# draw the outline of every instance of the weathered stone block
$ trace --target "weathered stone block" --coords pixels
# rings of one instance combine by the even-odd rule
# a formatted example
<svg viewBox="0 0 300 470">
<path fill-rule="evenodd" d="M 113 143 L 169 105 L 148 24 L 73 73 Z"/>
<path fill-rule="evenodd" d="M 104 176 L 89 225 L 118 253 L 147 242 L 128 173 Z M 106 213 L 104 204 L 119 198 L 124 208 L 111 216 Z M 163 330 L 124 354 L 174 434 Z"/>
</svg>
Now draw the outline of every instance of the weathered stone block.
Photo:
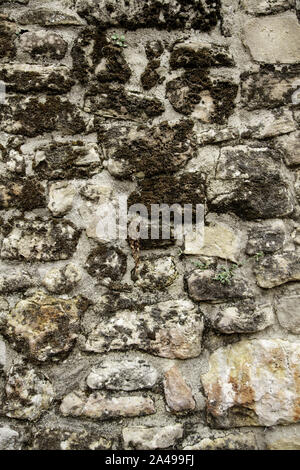
<svg viewBox="0 0 300 470">
<path fill-rule="evenodd" d="M 178 274 L 174 260 L 170 257 L 166 257 L 162 258 L 158 258 L 155 260 L 142 260 L 138 265 L 132 272 L 132 279 L 134 280 L 136 287 L 142 288 L 144 290 L 164 290 L 174 282 Z"/>
<path fill-rule="evenodd" d="M 33 10 L 29 9 L 24 13 L 18 16 L 17 20 L 19 24 L 24 25 L 37 24 L 43 26 L 53 27 L 60 26 L 80 26 L 84 25 L 84 23 L 77 14 L 72 11 L 65 9 L 63 11 L 53 10 L 45 8 L 38 8 Z"/>
<path fill-rule="evenodd" d="M 112 248 L 105 245 L 102 245 L 97 248 L 91 252 L 87 260 L 86 265 L 87 270 L 90 275 L 97 278 L 100 281 L 110 280 L 117 281 L 121 280 L 125 273 L 127 268 L 127 258 L 125 254 L 121 250 Z"/>
<path fill-rule="evenodd" d="M 224 428 L 246 426 L 270 426 L 294 423 L 300 421 L 299 408 L 299 361 L 300 351 L 299 344 L 277 339 L 258 339 L 260 340 L 244 341 L 228 347 L 219 349 L 213 353 L 210 359 L 210 367 L 208 372 L 201 377 L 207 399 L 207 406 L 210 419 L 213 424 Z"/>
<path fill-rule="evenodd" d="M 164 378 L 164 392 L 168 410 L 175 413 L 178 412 L 191 411 L 195 409 L 196 405 L 195 401 L 193 397 L 192 392 L 190 388 L 186 383 L 179 370 L 176 366 L 174 366 L 166 372 Z"/>
<path fill-rule="evenodd" d="M 6 385 L 6 402 L 4 408 L 6 416 L 16 419 L 34 421 L 40 418 L 43 413 L 49 409 L 54 399 L 54 393 L 52 385 L 45 375 L 38 371 L 21 364 L 12 367 L 9 373 Z"/>
<path fill-rule="evenodd" d="M 68 48 L 68 44 L 59 34 L 52 32 L 25 32 L 20 36 L 18 44 L 18 51 L 21 55 L 23 54 L 27 55 L 32 59 L 36 61 L 42 61 L 51 62 L 60 60 L 64 58 L 66 54 Z"/>
<path fill-rule="evenodd" d="M 143 427 L 141 426 L 124 428 L 122 433 L 124 442 L 124 448 L 127 450 L 131 449 L 144 450 L 162 449 L 176 446 L 177 440 L 181 439 L 183 435 L 183 426 L 180 424 L 171 425 L 162 427 Z"/>
<path fill-rule="evenodd" d="M 59 183 L 54 183 L 50 186 L 49 193 L 49 200 L 48 207 L 54 216 L 63 216 L 72 209 L 73 202 L 76 191 L 73 185 L 66 182 L 57 182 Z"/>
<path fill-rule="evenodd" d="M 184 451 L 193 450 L 191 451 L 204 450 L 238 450 L 242 451 L 249 450 L 258 450 L 258 446 L 254 434 L 250 432 L 244 432 L 244 433 L 236 431 L 236 432 L 217 431 L 205 433 L 208 436 L 203 437 L 203 431 L 195 435 L 189 436 L 183 444 Z M 194 441 L 193 443 L 189 443 L 189 441 Z"/>
<path fill-rule="evenodd" d="M 13 182 L 9 180 L 3 182 L 0 186 L 0 209 L 18 208 L 22 211 L 27 211 L 41 207 L 45 207 L 46 203 L 45 187 L 38 181 L 33 178 L 28 178 L 20 179 L 14 178 Z"/>
<path fill-rule="evenodd" d="M 282 249 L 286 237 L 284 224 L 278 221 L 271 224 L 267 224 L 263 226 L 255 226 L 249 231 L 248 240 L 246 248 L 246 253 L 251 256 L 255 255 L 259 255 L 262 253 L 272 253 Z"/>
<path fill-rule="evenodd" d="M 170 65 L 172 69 L 185 68 L 204 68 L 220 66 L 225 67 L 229 67 L 234 66 L 234 61 L 230 52 L 227 46 L 209 43 L 202 41 L 194 42 L 180 43 L 175 45 L 172 51 L 170 59 Z"/>
<path fill-rule="evenodd" d="M 140 358 L 118 361 L 120 360 L 105 360 L 94 368 L 87 378 L 87 384 L 92 389 L 122 390 L 126 391 L 130 391 L 142 389 L 152 389 L 158 380 L 158 372 L 147 362 Z"/>
<path fill-rule="evenodd" d="M 32 445 L 30 446 L 30 450 L 98 450 L 107 450 L 111 449 L 112 441 L 103 436 L 99 436 L 99 432 L 78 428 L 73 426 L 69 428 L 63 427 L 56 427 L 52 427 L 42 428 L 34 433 Z"/>
<path fill-rule="evenodd" d="M 16 64 L 14 65 L 4 65 L 0 71 L 0 80 L 5 82 L 7 92 L 35 93 L 43 92 L 48 93 L 59 94 L 68 92 L 75 83 L 70 77 L 70 71 L 65 67 L 46 67 L 38 65 Z"/>
<path fill-rule="evenodd" d="M 48 271 L 42 282 L 42 283 L 46 288 L 49 292 L 54 293 L 60 294 L 69 292 L 81 281 L 82 275 L 80 268 L 76 264 L 70 263 L 60 269 L 54 268 Z"/>
<path fill-rule="evenodd" d="M 76 248 L 80 233 L 71 222 L 52 220 L 44 220 L 36 218 L 32 220 L 28 219 L 22 219 L 13 221 L 8 229 L 8 232 L 3 241 L 1 251 L 1 259 L 27 261 L 53 261 L 67 259 L 72 255 Z"/>
<path fill-rule="evenodd" d="M 33 137 L 54 131 L 58 131 L 64 134 L 71 134 L 71 135 L 85 132 L 85 123 L 82 114 L 76 106 L 65 99 L 56 96 L 19 98 L 19 96 L 10 96 L 7 100 L 7 104 L 1 106 L 0 113 L 0 130 L 13 134 L 23 135 L 29 137 Z"/>
<path fill-rule="evenodd" d="M 274 16 L 268 16 L 252 19 L 247 22 L 244 27 L 244 43 L 249 49 L 254 60 L 261 62 L 272 63 L 274 64 L 279 62 L 287 64 L 300 63 L 300 26 L 295 15 L 293 12 Z"/>
<path fill-rule="evenodd" d="M 203 306 L 202 310 L 209 326 L 224 334 L 230 334 L 241 333 L 239 334 L 252 333 L 262 331 L 274 324 L 275 320 L 272 304 L 268 303 L 257 303 L 253 300 L 247 300 L 235 301 L 231 303 L 227 303 L 216 306 Z"/>
<path fill-rule="evenodd" d="M 20 436 L 18 432 L 11 428 L 6 426 L 0 428 L 0 450 L 3 451 L 13 450 L 13 451 L 17 450 L 21 450 L 22 444 L 21 436 Z"/>
<path fill-rule="evenodd" d="M 282 327 L 294 334 L 300 334 L 300 295 L 294 294 L 296 295 L 285 296 L 279 297 L 276 302 L 275 307 L 277 314 L 278 320 Z"/>
<path fill-rule="evenodd" d="M 91 143 L 86 143 L 82 141 L 74 142 L 52 142 L 47 145 L 41 146 L 36 150 L 33 164 L 33 168 L 37 174 L 46 179 L 51 179 L 81 178 L 94 175 L 100 171 L 102 167 L 102 155 L 97 144 Z"/>
<path fill-rule="evenodd" d="M 295 6 L 295 0 L 242 0 L 241 5 L 244 10 L 248 13 L 253 14 L 266 14 L 280 12 L 286 10 Z"/>
<path fill-rule="evenodd" d="M 223 283 L 216 279 L 217 273 L 216 271 L 209 269 L 202 271 L 197 269 L 187 276 L 187 287 L 189 295 L 194 301 L 222 302 L 229 299 L 240 299 L 252 297 L 251 291 L 243 280 L 232 279 L 229 283 Z"/>
<path fill-rule="evenodd" d="M 212 211 L 221 213 L 228 212 L 233 212 L 240 217 L 248 220 L 262 218 L 267 218 L 282 217 L 291 213 L 294 208 L 294 200 L 289 181 L 285 172 L 284 168 L 280 163 L 281 155 L 269 148 L 250 148 L 246 146 L 239 146 L 235 147 L 226 147 L 222 148 L 216 171 L 216 179 L 210 181 L 208 189 L 208 197 Z"/>
<path fill-rule="evenodd" d="M 11 59 L 15 57 L 16 50 L 15 43 L 16 37 L 16 33 L 17 29 L 15 23 L 7 21 L 7 17 L 1 14 L 0 18 L 1 22 L 0 27 L 0 59 Z"/>
<path fill-rule="evenodd" d="M 114 176 L 118 178 L 124 178 L 147 177 L 157 175 L 163 173 L 173 173 L 183 167 L 187 161 L 195 155 L 195 145 L 193 145 L 193 123 L 189 120 L 184 120 L 174 123 L 164 122 L 156 126 L 142 128 L 133 125 L 111 126 L 108 128 L 103 127 L 98 130 L 98 141 L 105 150 L 106 158 L 108 159 L 107 166 L 108 171 Z"/>
<path fill-rule="evenodd" d="M 296 131 L 287 135 L 279 137 L 276 140 L 279 149 L 283 150 L 285 162 L 288 166 L 292 167 L 300 165 L 300 131 Z"/>
<path fill-rule="evenodd" d="M 156 411 L 154 403 L 151 398 L 145 398 L 141 396 L 127 396 L 107 398 L 106 396 L 96 392 L 87 397 L 84 392 L 73 392 L 66 396 L 61 403 L 60 410 L 64 416 L 83 417 L 102 420 L 123 417 L 132 417 L 150 415 L 155 413 Z"/>
<path fill-rule="evenodd" d="M 90 322 L 84 327 L 87 338 L 84 349 L 88 351 L 101 353 L 116 350 L 127 350 L 136 349 L 146 351 L 159 357 L 185 359 L 199 356 L 201 349 L 201 341 L 203 329 L 203 322 L 201 316 L 192 302 L 188 300 L 160 302 L 153 306 L 146 306 L 142 312 L 120 311 L 110 318 L 103 314 L 98 322 Z"/>
<path fill-rule="evenodd" d="M 290 282 L 300 280 L 300 256 L 293 252 L 284 252 L 281 254 L 269 255 L 263 258 L 256 269 L 255 268 L 257 282 L 260 287 L 265 288 L 271 288 Z"/>
<path fill-rule="evenodd" d="M 80 300 L 68 300 L 56 298 L 48 296 L 42 292 L 37 292 L 35 295 L 19 302 L 15 306 L 7 316 L 3 332 L 12 341 L 14 345 L 24 353 L 27 353 L 30 358 L 42 362 L 55 357 L 60 356 L 70 351 L 74 345 L 75 340 L 79 329 L 80 313 Z"/>
<path fill-rule="evenodd" d="M 300 73 L 299 69 L 291 70 L 289 71 L 270 71 L 255 73 L 245 73 L 241 75 L 241 96 L 243 105 L 245 106 L 250 110 L 265 108 L 275 108 L 279 106 L 288 105 L 292 105 L 292 97 L 296 86 L 300 79 Z"/>
<path fill-rule="evenodd" d="M 191 0 L 188 2 L 181 0 L 166 0 L 158 2 L 154 0 L 149 0 L 146 2 L 141 2 L 134 0 L 122 3 L 117 0 L 80 0 L 77 5 L 77 9 L 78 13 L 92 23 L 96 20 L 99 25 L 104 28 L 116 26 L 131 29 L 136 29 L 142 27 L 148 27 L 173 29 L 184 28 L 190 29 L 191 28 L 203 31 L 208 31 L 218 23 L 220 7 L 219 2 L 212 3 L 208 0 L 203 0 L 200 6 L 197 0 Z"/>
</svg>

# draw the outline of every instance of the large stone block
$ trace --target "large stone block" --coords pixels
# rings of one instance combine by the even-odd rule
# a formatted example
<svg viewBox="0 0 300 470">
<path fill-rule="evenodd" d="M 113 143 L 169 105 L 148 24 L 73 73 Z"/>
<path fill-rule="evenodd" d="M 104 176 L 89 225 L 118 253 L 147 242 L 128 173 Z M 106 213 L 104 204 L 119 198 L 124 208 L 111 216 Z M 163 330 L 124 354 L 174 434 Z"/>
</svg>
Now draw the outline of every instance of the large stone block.
<svg viewBox="0 0 300 470">
<path fill-rule="evenodd" d="M 247 22 L 244 27 L 244 45 L 249 48 L 252 56 L 255 61 L 269 63 L 273 64 L 278 63 L 291 64 L 300 62 L 300 25 L 295 14 L 293 12 L 274 16 L 268 16 L 252 19 Z"/>
<path fill-rule="evenodd" d="M 199 356 L 201 349 L 201 341 L 203 329 L 203 321 L 197 309 L 190 300 L 182 300 L 162 302 L 152 306 L 146 306 L 142 312 L 120 311 L 110 318 L 104 315 L 98 320 L 84 322 L 84 331 L 87 338 L 84 347 L 85 351 L 101 353 L 112 351 L 124 351 L 134 349 L 145 351 L 158 356 L 173 359 L 186 359 Z"/>
<path fill-rule="evenodd" d="M 45 220 L 37 218 L 32 220 L 28 219 L 13 220 L 8 228 L 8 232 L 3 241 L 1 251 L 1 258 L 9 260 L 30 261 L 54 261 L 68 259 L 74 252 L 76 248 L 80 233 L 71 222 L 52 220 Z"/>
<path fill-rule="evenodd" d="M 38 292 L 34 295 L 17 303 L 7 316 L 5 320 L 3 331 L 4 335 L 20 350 L 28 355 L 31 359 L 43 362 L 49 359 L 58 357 L 70 351 L 74 345 L 79 330 L 80 312 L 80 299 L 61 299 L 48 296 L 42 292 Z"/>
<path fill-rule="evenodd" d="M 211 423 L 224 428 L 246 426 L 270 426 L 295 423 L 300 420 L 300 391 L 299 383 L 300 371 L 299 367 L 300 351 L 299 344 L 277 339 L 261 339 L 249 341 L 243 341 L 227 348 L 220 348 L 211 355 L 209 371 L 201 377 L 207 399 L 207 407 Z"/>
</svg>

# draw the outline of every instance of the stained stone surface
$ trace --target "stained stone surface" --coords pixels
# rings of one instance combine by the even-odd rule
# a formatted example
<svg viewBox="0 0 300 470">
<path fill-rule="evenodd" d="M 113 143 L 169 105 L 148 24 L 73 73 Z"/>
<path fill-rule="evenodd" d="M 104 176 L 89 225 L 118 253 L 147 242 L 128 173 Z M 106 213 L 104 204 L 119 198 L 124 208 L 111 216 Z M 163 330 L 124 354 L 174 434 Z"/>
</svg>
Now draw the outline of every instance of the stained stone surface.
<svg viewBox="0 0 300 470">
<path fill-rule="evenodd" d="M 122 311 L 109 318 L 103 317 L 92 325 L 89 321 L 85 329 L 87 337 L 84 350 L 102 353 L 110 351 L 137 349 L 149 352 L 160 357 L 186 359 L 199 356 L 201 349 L 201 341 L 203 329 L 203 322 L 198 310 L 191 301 L 185 300 L 162 302 L 156 305 L 145 307 L 142 315 L 138 312 Z"/>
<path fill-rule="evenodd" d="M 126 450 L 134 449 L 141 450 L 149 450 L 173 447 L 176 443 L 176 441 L 182 437 L 183 433 L 183 429 L 181 424 L 172 425 L 163 427 L 128 427 L 123 429 L 123 434 L 124 446 Z"/>
<path fill-rule="evenodd" d="M 57 355 L 67 352 L 73 347 L 77 334 L 79 326 L 80 304 L 79 300 L 67 300 L 51 297 L 46 295 L 42 292 L 37 292 L 34 296 L 18 302 L 7 316 L 4 334 L 10 338 L 23 352 L 27 352 L 31 358 L 42 362 Z"/>
<path fill-rule="evenodd" d="M 291 0 L 25 0 L 0 0 L 0 450 L 165 450 L 170 451 L 300 449 L 299 405 L 300 263 L 300 0 Z M 140 210 L 147 229 L 139 237 Z M 184 229 L 180 236 L 179 221 L 184 214 Z"/>
<path fill-rule="evenodd" d="M 67 259 L 72 255 L 76 248 L 80 233 L 73 224 L 65 220 L 61 221 L 51 220 L 44 220 L 37 218 L 32 220 L 28 219 L 15 220 L 9 226 L 7 235 L 3 240 L 1 252 L 1 258 L 9 260 L 40 261 L 51 261 Z"/>
<path fill-rule="evenodd" d="M 93 369 L 87 378 L 87 384 L 89 388 L 99 390 L 97 389 L 120 390 L 129 391 L 143 389 L 152 389 L 158 380 L 158 372 L 148 363 L 141 359 L 137 358 L 136 360 L 124 360 L 120 365 L 120 361 L 112 361 L 106 360 Z"/>
<path fill-rule="evenodd" d="M 81 416 L 94 419 L 106 419 L 122 417 L 134 417 L 154 414 L 156 410 L 152 399 L 139 396 L 127 396 L 109 398 L 99 393 L 95 393 L 87 397 L 83 392 L 73 392 L 64 398 L 60 407 L 61 413 L 65 416 L 71 416 L 76 417 Z"/>
</svg>

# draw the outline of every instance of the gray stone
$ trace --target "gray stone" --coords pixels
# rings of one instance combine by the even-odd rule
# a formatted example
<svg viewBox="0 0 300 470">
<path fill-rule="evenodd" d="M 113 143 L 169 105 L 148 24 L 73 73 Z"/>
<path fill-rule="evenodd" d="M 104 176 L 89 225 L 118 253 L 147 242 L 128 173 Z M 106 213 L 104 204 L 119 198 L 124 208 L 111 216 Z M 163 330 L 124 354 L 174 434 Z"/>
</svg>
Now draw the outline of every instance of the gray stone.
<svg viewBox="0 0 300 470">
<path fill-rule="evenodd" d="M 209 306 L 201 307 L 208 324 L 218 331 L 224 334 L 230 334 L 241 333 L 239 334 L 252 333 L 262 331 L 274 324 L 275 320 L 272 306 L 270 303 L 260 304 L 255 303 L 253 300 L 245 300 L 241 301 L 237 301 L 216 306 Z"/>
<path fill-rule="evenodd" d="M 74 81 L 70 77 L 70 71 L 65 67 L 60 66 L 52 67 L 47 67 L 39 65 L 16 64 L 12 65 L 7 64 L 0 70 L 0 79 L 6 83 L 6 90 L 9 92 L 34 93 L 46 92 L 56 94 L 66 93 L 70 91 L 71 87 L 74 85 Z"/>
<path fill-rule="evenodd" d="M 295 166 L 300 165 L 300 130 L 285 136 L 278 137 L 276 140 L 278 147 L 283 151 L 286 164 L 291 167 Z"/>
<path fill-rule="evenodd" d="M 16 419 L 32 421 L 39 419 L 44 412 L 48 410 L 54 399 L 54 393 L 52 385 L 48 379 L 42 373 L 24 365 L 19 364 L 12 367 L 9 374 L 6 385 L 6 402 L 4 408 L 6 416 Z"/>
<path fill-rule="evenodd" d="M 36 149 L 33 165 L 33 169 L 42 177 L 52 180 L 52 179 L 81 178 L 94 175 L 100 171 L 102 167 L 102 155 L 97 144 L 91 143 L 86 143 L 82 141 L 70 142 L 54 142 L 41 146 Z"/>
<path fill-rule="evenodd" d="M 132 0 L 122 3 L 117 0 L 80 0 L 76 5 L 78 13 L 83 16 L 91 23 L 97 22 L 101 28 L 114 27 L 136 29 L 142 27 L 148 27 L 172 29 L 184 28 L 188 29 L 192 28 L 207 31 L 217 24 L 219 13 L 219 3 L 212 3 L 207 0 L 203 0 L 202 8 L 198 8 L 198 0 L 191 0 L 188 4 L 179 0 L 166 0 L 162 3 L 158 3 L 154 0 L 149 0 L 146 4 Z"/>
<path fill-rule="evenodd" d="M 189 42 L 176 44 L 173 49 L 170 58 L 170 65 L 172 69 L 185 68 L 201 68 L 221 66 L 225 67 L 228 66 L 234 66 L 234 61 L 230 52 L 227 46 L 209 43 L 204 41 L 194 42 Z"/>
<path fill-rule="evenodd" d="M 258 110 L 250 112 L 244 111 L 241 115 L 241 132 L 242 136 L 247 137 L 251 136 L 251 137 L 259 139 L 264 139 L 278 136 L 290 133 L 296 130 L 297 127 L 291 111 L 285 108 L 277 108 L 273 110 Z"/>
<path fill-rule="evenodd" d="M 290 64 L 300 62 L 300 26 L 294 13 L 290 12 L 274 16 L 268 16 L 252 19 L 247 22 L 244 27 L 244 43 L 250 50 L 253 59 L 260 62 L 273 63 L 283 63 Z"/>
<path fill-rule="evenodd" d="M 14 220 L 11 225 L 11 229 L 3 241 L 1 251 L 1 258 L 9 260 L 38 261 L 53 261 L 67 259 L 72 255 L 76 248 L 80 233 L 71 222 L 51 220 L 36 219 L 28 219 Z"/>
<path fill-rule="evenodd" d="M 152 306 L 145 306 L 142 312 L 120 311 L 110 318 L 103 314 L 99 320 L 93 322 L 88 320 L 84 326 L 85 334 L 87 339 L 83 349 L 99 353 L 111 351 L 136 349 L 145 351 L 158 356 L 173 359 L 186 359 L 199 356 L 201 349 L 201 343 L 203 328 L 203 321 L 197 309 L 190 300 L 182 300 L 162 302 Z"/>
<path fill-rule="evenodd" d="M 247 283 L 243 280 L 234 279 L 228 270 L 228 281 L 223 283 L 217 279 L 218 271 L 210 269 L 204 270 L 197 269 L 187 276 L 187 287 L 189 295 L 194 301 L 214 302 L 218 303 L 230 299 L 242 299 L 251 297 L 252 293 L 248 287 Z M 220 268 L 219 273 L 226 272 L 225 266 L 224 268 Z"/>
<path fill-rule="evenodd" d="M 275 13 L 290 9 L 295 6 L 295 0 L 242 0 L 241 5 L 244 10 L 248 13 L 253 14 L 264 14 Z"/>
<path fill-rule="evenodd" d="M 84 25 L 84 23 L 77 14 L 70 10 L 64 9 L 64 11 L 52 10 L 44 8 L 38 8 L 33 10 L 29 9 L 26 12 L 19 15 L 17 20 L 19 24 L 24 25 L 37 24 L 43 26 L 53 27 L 60 26 L 80 26 Z"/>
<path fill-rule="evenodd" d="M 76 450 L 109 450 L 112 446 L 112 441 L 106 437 L 99 435 L 99 431 L 95 430 L 90 431 L 86 429 L 74 427 L 74 424 L 71 428 L 50 426 L 46 428 L 42 428 L 34 433 L 33 440 L 30 450 Z"/>
<path fill-rule="evenodd" d="M 263 258 L 258 265 L 255 270 L 257 282 L 260 287 L 269 289 L 289 282 L 300 280 L 300 256 L 293 252 L 284 252 L 280 254 L 270 255 Z"/>
<path fill-rule="evenodd" d="M 137 358 L 132 360 L 128 359 L 121 362 L 118 360 L 105 360 L 100 364 L 93 368 L 92 372 L 87 376 L 87 385 L 92 389 L 97 389 L 120 390 L 129 391 L 143 389 L 151 389 L 156 383 L 158 379 L 158 372 L 148 363 L 142 359 Z"/>
<path fill-rule="evenodd" d="M 265 108 L 275 108 L 279 106 L 288 105 L 292 104 L 292 97 L 300 77 L 299 71 L 295 70 L 293 73 L 292 69 L 290 72 L 282 71 L 271 71 L 255 73 L 246 73 L 241 75 L 241 91 L 242 103 L 250 110 Z"/>
<path fill-rule="evenodd" d="M 244 432 L 244 433 L 236 431 L 231 432 L 227 431 L 213 431 L 206 432 L 207 436 L 203 436 L 203 431 L 197 434 L 190 436 L 184 441 L 183 446 L 183 450 L 186 451 L 193 450 L 191 451 L 204 450 L 238 450 L 242 451 L 249 450 L 259 450 L 256 440 L 254 433 L 249 432 Z M 194 441 L 192 443 L 188 441 Z"/>
<path fill-rule="evenodd" d="M 21 450 L 21 441 L 20 436 L 18 432 L 6 426 L 0 428 L 0 450 L 2 451 L 15 450 Z"/>
<path fill-rule="evenodd" d="M 8 294 L 16 292 L 20 292 L 25 291 L 30 288 L 35 286 L 38 282 L 38 278 L 34 276 L 31 273 L 24 271 L 17 273 L 10 275 L 9 274 L 0 276 L 0 294 Z"/>
<path fill-rule="evenodd" d="M 104 282 L 109 280 L 116 281 L 120 281 L 124 275 L 126 271 L 127 267 L 127 256 L 121 250 L 104 245 L 97 248 L 90 253 L 86 262 L 86 268 L 88 273 L 93 277 L 97 278 L 97 280 Z"/>
<path fill-rule="evenodd" d="M 16 39 L 16 33 L 17 29 L 15 23 L 8 21 L 6 15 L 0 15 L 1 22 L 0 29 L 0 59 L 5 59 L 9 60 L 15 57 L 16 51 L 15 41 Z"/>
<path fill-rule="evenodd" d="M 132 271 L 132 278 L 135 282 L 135 286 L 143 289 L 144 290 L 164 290 L 174 282 L 178 274 L 174 261 L 172 257 L 163 257 L 152 260 L 141 260 L 137 267 Z"/>
<path fill-rule="evenodd" d="M 278 319 L 281 326 L 289 331 L 294 334 L 300 334 L 300 296 L 295 293 L 295 295 L 285 296 L 279 297 L 276 302 L 275 307 L 277 314 Z"/>
<path fill-rule="evenodd" d="M 92 394 L 87 397 L 82 391 L 69 393 L 63 400 L 60 407 L 60 411 L 64 416 L 83 417 L 102 420 L 114 418 L 144 416 L 154 414 L 156 411 L 154 403 L 151 398 L 145 398 L 141 396 L 127 396 L 107 398 L 106 396 L 98 392 Z"/>
<path fill-rule="evenodd" d="M 299 366 L 300 348 L 299 344 L 277 339 L 259 339 L 250 341 L 242 341 L 226 348 L 220 348 L 211 355 L 209 371 L 201 377 L 207 399 L 207 405 L 209 420 L 211 426 L 225 428 L 247 426 L 272 426 L 280 424 L 291 424 L 300 421 L 299 406 Z"/>
<path fill-rule="evenodd" d="M 182 438 L 183 434 L 183 427 L 181 423 L 162 427 L 144 427 L 140 426 L 134 427 L 125 427 L 122 432 L 124 444 L 124 448 L 127 450 L 133 449 L 140 450 L 149 450 L 170 448 L 170 447 L 174 448 L 178 440 Z"/>
</svg>

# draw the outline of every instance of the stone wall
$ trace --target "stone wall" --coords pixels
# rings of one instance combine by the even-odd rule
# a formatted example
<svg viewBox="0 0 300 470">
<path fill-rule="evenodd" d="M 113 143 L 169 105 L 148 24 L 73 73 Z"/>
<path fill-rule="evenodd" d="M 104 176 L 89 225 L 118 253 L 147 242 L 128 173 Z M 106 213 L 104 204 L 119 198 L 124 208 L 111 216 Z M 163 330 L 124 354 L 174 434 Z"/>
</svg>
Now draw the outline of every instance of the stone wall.
<svg viewBox="0 0 300 470">
<path fill-rule="evenodd" d="M 6 84 L 6 101 L 0 105 L 0 203 L 1 214 L 0 277 L 0 449 L 300 449 L 300 210 L 300 5 L 298 0 L 7 0 L 0 1 L 0 80 Z M 132 203 L 205 203 L 205 243 L 202 247 L 190 236 L 183 244 L 172 240 L 103 242 L 96 233 L 98 206 L 126 194 Z"/>
</svg>

